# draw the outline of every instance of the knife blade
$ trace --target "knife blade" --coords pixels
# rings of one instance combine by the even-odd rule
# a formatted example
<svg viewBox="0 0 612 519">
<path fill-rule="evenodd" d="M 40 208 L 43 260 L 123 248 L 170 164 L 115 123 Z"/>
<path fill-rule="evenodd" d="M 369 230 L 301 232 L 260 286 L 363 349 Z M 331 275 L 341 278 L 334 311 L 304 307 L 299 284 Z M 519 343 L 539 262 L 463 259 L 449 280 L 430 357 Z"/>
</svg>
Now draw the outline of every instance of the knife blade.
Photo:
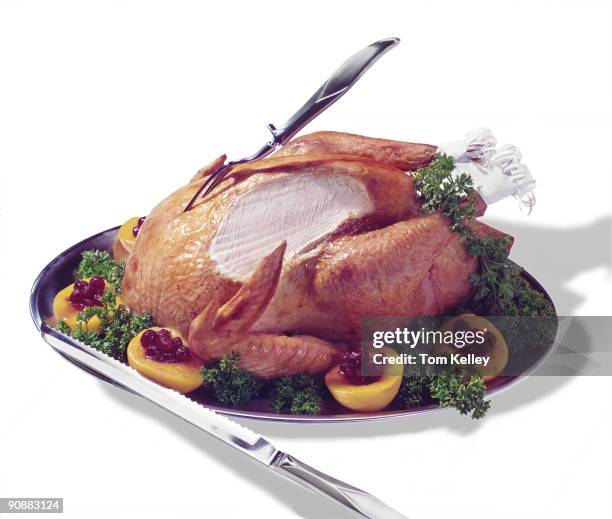
<svg viewBox="0 0 612 519">
<path fill-rule="evenodd" d="M 392 37 L 374 42 L 349 58 L 338 68 L 288 121 L 278 128 L 272 124 L 268 124 L 268 129 L 272 132 L 273 139 L 265 144 L 254 154 L 249 157 L 226 163 L 210 175 L 198 189 L 183 212 L 189 211 L 200 197 L 205 197 L 225 176 L 232 166 L 258 160 L 270 154 L 279 146 L 283 145 L 305 126 L 343 96 L 380 57 L 389 50 L 399 44 L 400 38 Z"/>
<path fill-rule="evenodd" d="M 406 517 L 368 493 L 325 474 L 305 464 L 293 456 L 278 449 L 269 440 L 249 429 L 203 406 L 173 390 L 164 387 L 142 376 L 132 368 L 82 343 L 75 347 L 73 338 L 69 344 L 66 337 L 44 323 L 41 327 L 41 335 L 57 352 L 92 374 L 123 389 L 147 399 L 228 445 L 235 448 L 271 469 L 275 472 L 319 494 L 329 498 L 348 509 L 359 517 L 374 519 L 406 519 Z"/>
</svg>

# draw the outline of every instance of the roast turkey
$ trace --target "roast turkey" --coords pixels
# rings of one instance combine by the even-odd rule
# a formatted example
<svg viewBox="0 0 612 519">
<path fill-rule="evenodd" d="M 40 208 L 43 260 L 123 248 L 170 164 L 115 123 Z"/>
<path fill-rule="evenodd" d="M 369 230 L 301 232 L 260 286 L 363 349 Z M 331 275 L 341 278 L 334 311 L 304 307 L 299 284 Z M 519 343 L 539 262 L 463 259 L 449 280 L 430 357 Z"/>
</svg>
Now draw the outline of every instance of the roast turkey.
<svg viewBox="0 0 612 519">
<path fill-rule="evenodd" d="M 226 158 L 222 156 L 157 205 L 146 218 L 127 262 L 122 288 L 122 299 L 134 312 L 149 311 L 160 325 L 177 328 L 187 339 L 192 351 L 208 363 L 237 350 L 242 368 L 261 377 L 323 372 L 337 363 L 347 345 L 358 338 L 361 319 L 367 316 L 393 315 L 410 316 L 443 314 L 468 298 L 472 290 L 468 278 L 477 269 L 477 261 L 468 255 L 458 235 L 449 230 L 446 218 L 439 214 L 419 215 L 419 201 L 409 172 L 432 161 L 437 151 L 435 146 L 369 138 L 344 133 L 320 132 L 295 139 L 270 158 L 234 167 L 220 185 L 188 213 L 183 210 L 203 181 Z M 476 232 L 481 235 L 500 235 L 499 231 L 475 221 Z"/>
</svg>

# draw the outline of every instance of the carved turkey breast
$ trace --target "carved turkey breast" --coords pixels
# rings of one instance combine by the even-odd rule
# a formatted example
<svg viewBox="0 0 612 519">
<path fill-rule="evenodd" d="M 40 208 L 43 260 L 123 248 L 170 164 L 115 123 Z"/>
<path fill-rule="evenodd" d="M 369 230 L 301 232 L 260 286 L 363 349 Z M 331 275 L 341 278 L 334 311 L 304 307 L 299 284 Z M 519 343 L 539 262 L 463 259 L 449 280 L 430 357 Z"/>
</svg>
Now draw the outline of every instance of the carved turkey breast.
<svg viewBox="0 0 612 519">
<path fill-rule="evenodd" d="M 360 321 L 364 316 L 383 315 L 419 316 L 444 313 L 469 297 L 471 290 L 468 278 L 478 265 L 466 252 L 458 236 L 448 229 L 448 223 L 442 215 L 418 216 L 419 203 L 411 177 L 407 173 L 433 160 L 437 147 L 330 132 L 320 132 L 295 139 L 270 158 L 234 167 L 220 185 L 189 212 L 182 212 L 204 179 L 225 160 L 224 155 L 199 172 L 194 179 L 158 204 L 146 218 L 127 262 L 121 297 L 134 312 L 149 311 L 160 325 L 175 327 L 186 337 L 193 352 L 208 362 L 236 350 L 240 355 L 240 366 L 259 377 L 323 372 L 336 364 L 347 343 L 358 338 Z M 478 234 L 496 235 L 501 233 L 481 223 L 475 223 Z"/>
</svg>

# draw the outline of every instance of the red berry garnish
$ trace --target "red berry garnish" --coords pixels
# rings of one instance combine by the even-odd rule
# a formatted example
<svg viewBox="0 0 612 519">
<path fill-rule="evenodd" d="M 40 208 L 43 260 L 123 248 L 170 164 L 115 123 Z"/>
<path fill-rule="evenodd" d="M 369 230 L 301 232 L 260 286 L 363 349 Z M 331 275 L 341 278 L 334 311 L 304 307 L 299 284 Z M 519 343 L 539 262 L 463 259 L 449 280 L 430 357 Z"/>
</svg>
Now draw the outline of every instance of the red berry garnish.
<svg viewBox="0 0 612 519">
<path fill-rule="evenodd" d="M 382 367 L 373 363 L 370 358 L 364 359 L 367 364 L 367 372 L 376 374 L 364 375 L 364 370 L 362 367 L 362 358 L 361 351 L 349 351 L 344 356 L 339 367 L 340 374 L 343 375 L 347 382 L 352 385 L 365 385 L 374 383 L 382 378 Z"/>
<path fill-rule="evenodd" d="M 94 277 L 88 282 L 84 280 L 79 280 L 74 283 L 73 290 L 68 299 L 69 301 L 76 310 L 81 311 L 87 307 L 102 306 L 101 299 L 105 289 L 104 279 L 100 277 Z"/>
<path fill-rule="evenodd" d="M 90 290 L 94 291 L 97 293 L 103 293 L 105 288 L 105 283 L 103 278 L 97 276 L 92 278 L 89 282 L 89 286 Z"/>
<path fill-rule="evenodd" d="M 140 342 L 146 357 L 159 362 L 177 363 L 190 361 L 192 357 L 190 350 L 183 345 L 183 340 L 179 337 L 173 337 L 170 331 L 162 328 L 158 331 L 147 329 L 141 336 Z"/>
<path fill-rule="evenodd" d="M 158 338 L 158 344 L 160 348 L 164 351 L 168 352 L 172 352 L 176 349 L 173 345 L 172 337 L 170 331 L 166 329 L 162 329 L 157 332 Z"/>
<path fill-rule="evenodd" d="M 137 237 L 138 234 L 142 225 L 144 222 L 146 217 L 140 217 L 137 222 L 136 226 L 133 227 L 132 232 L 133 236 L 136 237 Z"/>
<path fill-rule="evenodd" d="M 190 361 L 192 357 L 191 352 L 189 349 L 182 346 L 182 347 L 178 348 L 176 351 L 175 355 L 178 360 L 178 362 L 186 362 Z"/>
<path fill-rule="evenodd" d="M 158 338 L 157 333 L 153 330 L 147 329 L 149 330 L 144 331 L 141 337 L 141 343 L 145 348 L 156 347 Z"/>
</svg>

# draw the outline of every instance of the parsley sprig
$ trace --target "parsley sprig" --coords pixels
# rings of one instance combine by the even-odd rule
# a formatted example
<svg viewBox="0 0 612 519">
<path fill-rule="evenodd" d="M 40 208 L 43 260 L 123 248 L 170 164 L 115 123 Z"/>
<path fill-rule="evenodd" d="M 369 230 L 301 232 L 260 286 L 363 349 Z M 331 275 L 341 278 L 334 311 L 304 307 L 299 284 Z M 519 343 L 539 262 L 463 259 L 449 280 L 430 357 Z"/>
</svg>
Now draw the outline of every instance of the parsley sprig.
<svg viewBox="0 0 612 519">
<path fill-rule="evenodd" d="M 477 419 L 482 418 L 490 407 L 490 400 L 485 400 L 486 392 L 486 386 L 481 376 L 470 374 L 465 374 L 456 369 L 437 372 L 429 369 L 425 370 L 414 369 L 405 372 L 396 400 L 402 407 L 412 407 L 434 403 L 442 407 L 452 407 L 464 415 L 470 414 L 472 418 Z"/>
<path fill-rule="evenodd" d="M 87 250 L 82 253 L 82 258 L 75 273 L 76 279 L 81 279 L 99 276 L 103 278 L 112 285 L 116 293 L 120 293 L 120 287 L 124 272 L 124 263 L 120 262 L 114 261 L 109 252 L 101 250 Z"/>
<path fill-rule="evenodd" d="M 440 153 L 428 166 L 418 169 L 413 176 L 415 184 L 422 201 L 422 212 L 427 214 L 436 212 L 445 215 L 449 220 L 449 228 L 458 234 L 465 243 L 468 253 L 479 260 L 479 270 L 470 276 L 470 281 L 476 288 L 472 303 L 482 309 L 486 309 L 486 313 L 491 315 L 513 313 L 520 269 L 508 260 L 509 238 L 505 236 L 497 237 L 479 237 L 471 224 L 475 217 L 475 191 L 471 177 L 464 172 L 453 175 L 454 163 L 452 157 Z"/>
<path fill-rule="evenodd" d="M 123 362 L 127 360 L 126 354 L 128 343 L 141 331 L 154 325 L 151 315 L 145 313 L 139 314 L 133 313 L 124 306 L 116 304 L 116 295 L 113 289 L 109 289 L 103 295 L 101 299 L 102 306 L 89 307 L 83 310 L 77 317 L 77 327 L 72 331 L 64 321 L 59 322 L 57 326 L 59 331 L 112 357 Z M 87 323 L 95 316 L 100 320 L 100 326 L 98 331 L 88 329 Z"/>
<path fill-rule="evenodd" d="M 101 276 L 113 286 L 106 290 L 100 300 L 101 306 L 86 307 L 77 317 L 77 327 L 73 330 L 63 321 L 58 322 L 57 327 L 59 331 L 116 359 L 126 363 L 127 346 L 133 337 L 141 331 L 153 325 L 153 318 L 148 313 L 136 314 L 117 302 L 117 297 L 123 275 L 123 263 L 114 261 L 107 251 L 90 250 L 82 252 L 82 259 L 75 273 L 76 279 L 81 279 L 96 276 Z M 95 316 L 101 321 L 97 332 L 87 327 L 87 323 Z"/>
<path fill-rule="evenodd" d="M 322 394 L 322 384 L 312 376 L 304 374 L 281 377 L 271 382 L 270 399 L 270 405 L 273 410 L 278 413 L 288 408 L 292 414 L 308 414 L 315 415 L 320 413 Z"/>
<path fill-rule="evenodd" d="M 234 406 L 244 405 L 258 396 L 263 385 L 263 381 L 249 374 L 238 366 L 239 356 L 238 352 L 233 351 L 230 355 L 225 356 L 219 361 L 203 368 L 202 371 L 205 385 L 211 388 L 215 396 L 220 402 Z"/>
</svg>

